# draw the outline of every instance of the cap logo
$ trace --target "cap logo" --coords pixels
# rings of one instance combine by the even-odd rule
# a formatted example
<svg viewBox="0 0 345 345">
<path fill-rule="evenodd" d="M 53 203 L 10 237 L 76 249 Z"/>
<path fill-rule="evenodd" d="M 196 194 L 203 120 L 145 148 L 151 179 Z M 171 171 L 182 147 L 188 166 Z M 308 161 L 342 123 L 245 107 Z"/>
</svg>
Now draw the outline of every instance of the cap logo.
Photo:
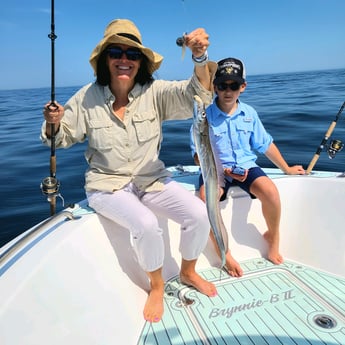
<svg viewBox="0 0 345 345">
<path fill-rule="evenodd" d="M 233 68 L 231 65 L 230 67 L 226 67 L 225 69 L 225 73 L 228 74 L 232 74 L 233 72 Z"/>
</svg>

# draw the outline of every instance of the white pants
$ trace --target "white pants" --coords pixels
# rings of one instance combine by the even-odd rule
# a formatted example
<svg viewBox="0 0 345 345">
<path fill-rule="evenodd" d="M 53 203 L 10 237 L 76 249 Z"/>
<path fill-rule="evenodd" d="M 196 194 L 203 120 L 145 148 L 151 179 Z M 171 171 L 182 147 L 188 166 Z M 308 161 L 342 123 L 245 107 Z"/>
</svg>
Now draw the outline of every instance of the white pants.
<svg viewBox="0 0 345 345">
<path fill-rule="evenodd" d="M 105 217 L 126 228 L 130 231 L 136 253 L 141 267 L 147 272 L 152 272 L 162 267 L 164 258 L 164 243 L 162 230 L 159 225 L 156 215 L 157 214 L 170 218 L 181 225 L 181 235 L 179 248 L 183 259 L 188 260 L 196 260 L 205 247 L 208 239 L 210 228 L 206 207 L 203 201 L 184 188 L 175 181 L 167 179 L 163 190 L 158 192 L 140 192 L 135 185 L 131 183 L 126 186 L 121 190 L 111 193 L 97 191 L 91 193 L 87 193 L 89 204 L 96 212 Z"/>
</svg>

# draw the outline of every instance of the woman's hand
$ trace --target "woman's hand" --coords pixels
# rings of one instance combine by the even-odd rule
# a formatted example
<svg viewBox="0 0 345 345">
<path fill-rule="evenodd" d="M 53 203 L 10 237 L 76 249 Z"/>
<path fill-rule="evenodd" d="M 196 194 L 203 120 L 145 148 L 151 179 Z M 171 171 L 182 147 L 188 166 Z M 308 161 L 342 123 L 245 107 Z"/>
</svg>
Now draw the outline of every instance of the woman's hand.
<svg viewBox="0 0 345 345">
<path fill-rule="evenodd" d="M 64 115 L 64 107 L 58 103 L 56 102 L 49 102 L 44 106 L 43 113 L 44 117 L 46 121 L 46 134 L 48 138 L 51 138 L 52 134 L 52 130 L 51 125 L 54 124 L 55 134 L 58 132 L 60 126 L 60 122 L 62 118 Z"/>
<path fill-rule="evenodd" d="M 43 113 L 45 119 L 47 123 L 52 124 L 56 124 L 57 126 L 60 122 L 64 114 L 64 107 L 58 103 L 56 102 L 49 102 L 44 106 Z"/>
<path fill-rule="evenodd" d="M 194 57 L 198 58 L 204 55 L 210 43 L 209 42 L 209 36 L 203 28 L 199 28 L 195 30 L 184 36 L 186 46 L 188 46 L 191 50 Z"/>
</svg>

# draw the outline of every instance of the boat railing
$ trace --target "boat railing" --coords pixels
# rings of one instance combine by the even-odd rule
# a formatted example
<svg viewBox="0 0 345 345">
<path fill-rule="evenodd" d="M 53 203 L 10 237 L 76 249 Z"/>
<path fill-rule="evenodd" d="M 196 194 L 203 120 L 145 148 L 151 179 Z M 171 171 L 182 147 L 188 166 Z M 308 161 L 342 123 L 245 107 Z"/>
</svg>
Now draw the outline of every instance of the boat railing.
<svg viewBox="0 0 345 345">
<path fill-rule="evenodd" d="M 42 234 L 54 224 L 61 219 L 65 220 L 68 219 L 73 220 L 79 218 L 79 217 L 74 216 L 72 212 L 67 210 L 65 210 L 43 221 L 36 226 L 31 229 L 27 230 L 22 236 L 19 236 L 17 240 L 11 244 L 0 253 L 0 265 L 4 264 L 7 259 L 19 252 L 23 248 L 30 242 L 32 238 L 39 236 Z"/>
</svg>

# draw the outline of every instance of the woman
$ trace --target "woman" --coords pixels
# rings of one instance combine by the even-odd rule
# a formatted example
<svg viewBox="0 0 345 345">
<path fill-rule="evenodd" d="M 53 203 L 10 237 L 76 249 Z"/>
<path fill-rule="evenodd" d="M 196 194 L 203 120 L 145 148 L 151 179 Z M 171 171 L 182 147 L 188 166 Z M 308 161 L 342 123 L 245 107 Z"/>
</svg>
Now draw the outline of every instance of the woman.
<svg viewBox="0 0 345 345">
<path fill-rule="evenodd" d="M 162 138 L 162 121 L 172 119 L 184 119 L 192 116 L 193 96 L 197 93 L 206 104 L 212 101 L 211 85 L 216 64 L 208 62 L 207 49 L 209 44 L 208 37 L 204 29 L 197 29 L 184 37 L 186 46 L 190 47 L 195 67 L 191 80 L 179 81 L 154 80 L 151 74 L 159 68 L 163 57 L 143 45 L 140 32 L 131 21 L 124 19 L 113 20 L 107 27 L 103 38 L 92 52 L 90 61 L 96 76 L 96 82 L 85 86 L 74 95 L 64 107 L 55 102 L 46 104 L 44 111 L 45 122 L 42 127 L 42 141 L 50 146 L 51 124 L 55 125 L 56 147 L 68 147 L 74 144 L 88 139 L 88 146 L 86 156 L 89 166 L 85 178 L 85 188 L 90 206 L 99 214 L 128 229 L 131 235 L 140 266 L 147 272 L 151 288 L 143 312 L 145 320 L 157 323 L 162 317 L 163 307 L 164 282 L 162 276 L 162 268 L 164 256 L 164 243 L 156 214 L 164 215 L 181 224 L 181 240 L 180 249 L 182 257 L 180 276 L 182 282 L 192 286 L 208 296 L 216 296 L 216 287 L 198 275 L 195 270 L 196 260 L 206 245 L 209 231 L 209 224 L 206 209 L 203 202 L 170 178 L 163 162 L 159 160 L 159 151 Z"/>
</svg>

